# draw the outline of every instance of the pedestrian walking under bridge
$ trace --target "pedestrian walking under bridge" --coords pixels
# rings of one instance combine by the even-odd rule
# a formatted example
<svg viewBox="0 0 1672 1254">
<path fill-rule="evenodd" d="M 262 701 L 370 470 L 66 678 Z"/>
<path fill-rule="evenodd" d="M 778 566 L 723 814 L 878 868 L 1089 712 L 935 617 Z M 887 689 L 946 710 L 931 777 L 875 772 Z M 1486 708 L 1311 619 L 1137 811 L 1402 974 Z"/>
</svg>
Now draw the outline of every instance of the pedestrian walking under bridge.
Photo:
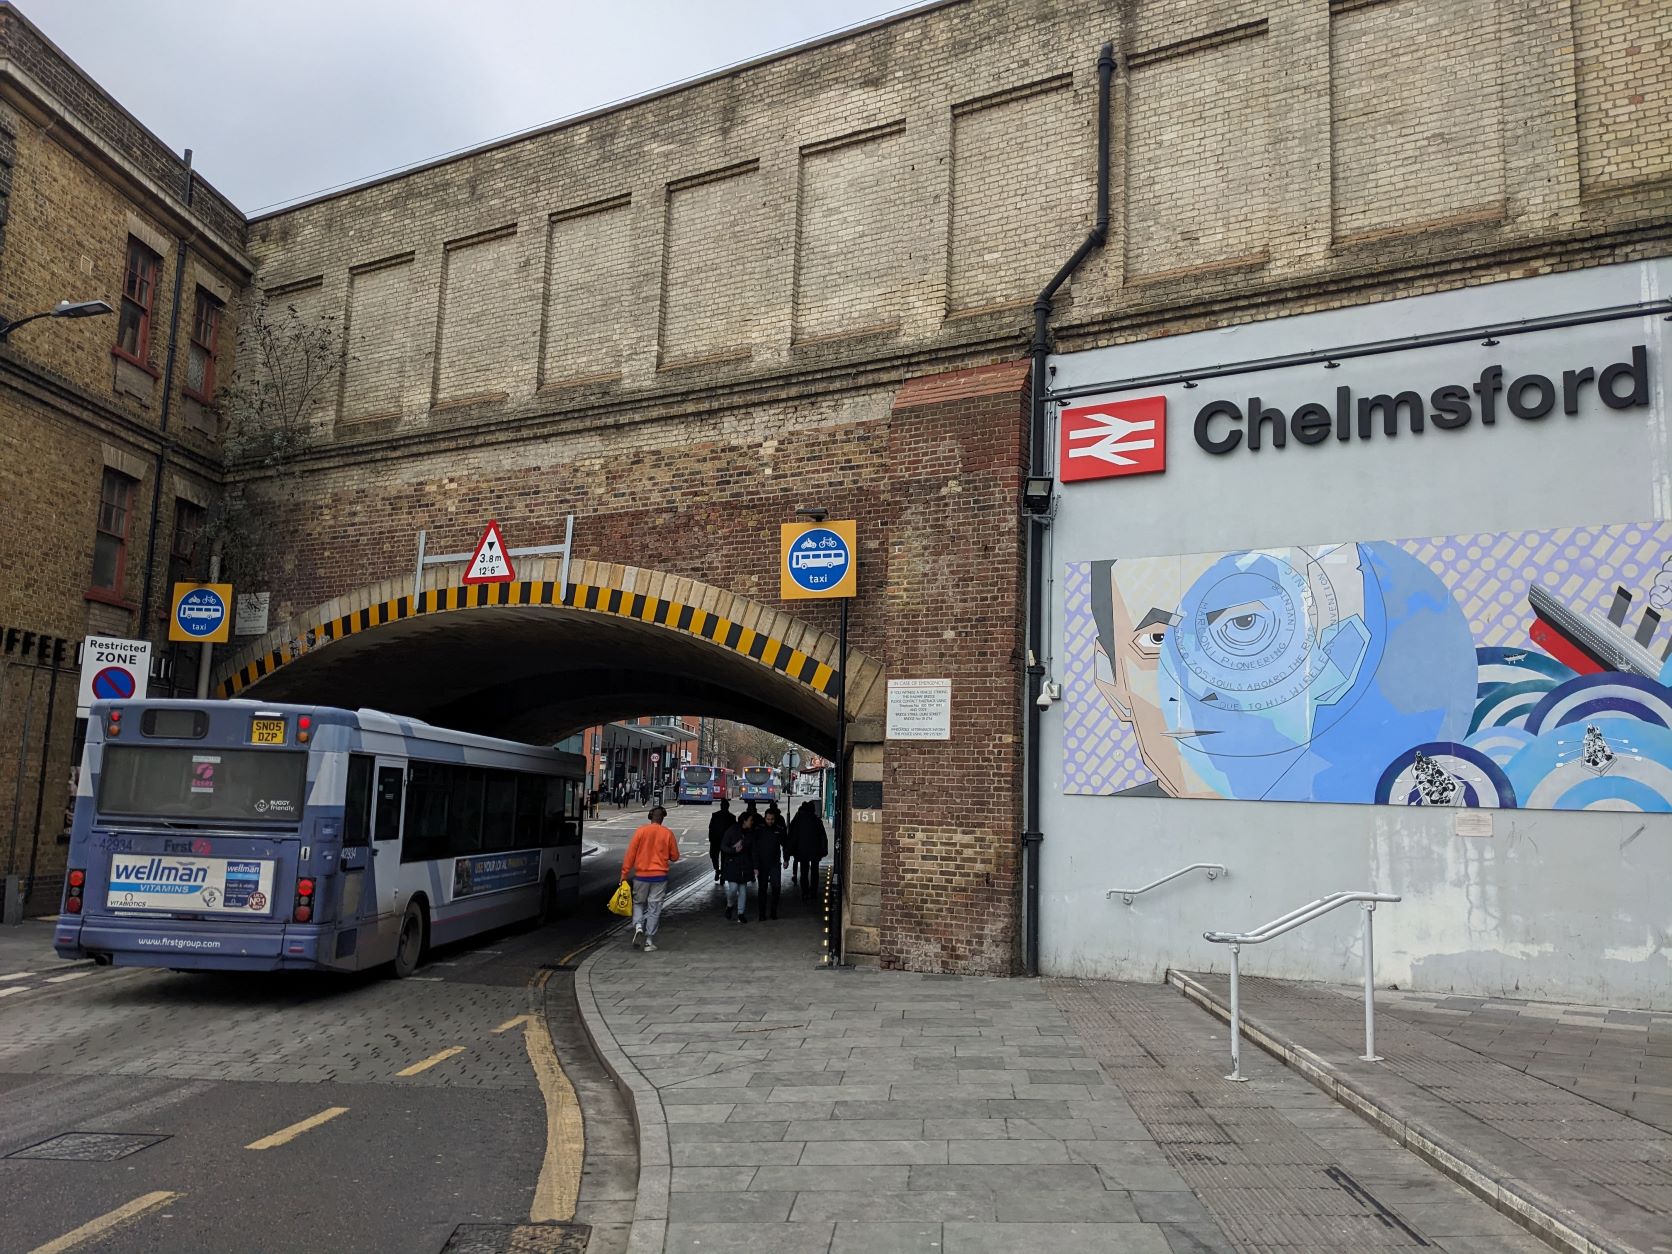
<svg viewBox="0 0 1672 1254">
<path fill-rule="evenodd" d="M 217 695 L 384 710 L 446 727 L 531 743 L 552 744 L 587 726 L 671 711 L 733 721 L 761 728 L 828 757 L 835 753 L 838 661 L 835 636 L 812 623 L 712 587 L 636 569 L 583 562 L 572 565 L 568 588 L 559 583 L 559 563 L 533 563 L 519 582 L 471 587 L 428 586 L 413 597 L 410 579 L 386 581 L 299 614 L 229 660 L 217 677 Z M 646 821 L 647 805 L 618 808 L 607 803 L 587 826 L 586 843 L 599 851 L 589 858 L 580 909 L 605 921 L 604 906 L 632 832 Z M 716 913 L 725 909 L 710 859 L 708 806 L 679 807 L 668 798 L 669 819 L 683 859 L 669 876 L 667 894 L 711 894 Z M 812 960 L 822 956 L 827 902 L 823 875 L 803 901 L 802 888 L 785 873 L 779 908 L 782 920 L 799 919 L 795 933 Z M 882 667 L 855 649 L 847 655 L 847 710 L 851 726 L 881 687 Z M 786 827 L 804 797 L 780 802 Z M 758 923 L 760 904 L 751 886 L 748 915 Z"/>
</svg>

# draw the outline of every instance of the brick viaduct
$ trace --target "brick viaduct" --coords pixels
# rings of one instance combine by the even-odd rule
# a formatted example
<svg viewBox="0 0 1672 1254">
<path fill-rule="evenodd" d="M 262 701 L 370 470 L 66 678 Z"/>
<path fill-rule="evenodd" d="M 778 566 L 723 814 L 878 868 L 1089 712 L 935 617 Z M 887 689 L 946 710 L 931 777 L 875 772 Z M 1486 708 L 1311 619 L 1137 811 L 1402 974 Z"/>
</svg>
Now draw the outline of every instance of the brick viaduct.
<svg viewBox="0 0 1672 1254">
<path fill-rule="evenodd" d="M 255 292 L 342 326 L 344 365 L 289 476 L 238 470 L 230 488 L 255 504 L 273 541 L 267 575 L 282 626 L 230 659 L 217 676 L 227 693 L 362 701 L 508 735 L 555 736 L 591 720 L 672 708 L 746 718 L 824 747 L 834 736 L 834 605 L 777 600 L 777 526 L 807 504 L 858 520 L 860 573 L 848 670 L 853 773 L 849 956 L 922 969 L 1010 973 L 1017 951 L 1026 531 L 1018 497 L 1028 461 L 1027 333 L 1033 296 L 1084 236 L 1092 218 L 1097 45 L 1116 45 L 1111 235 L 1056 302 L 1057 344 L 1081 347 L 1664 252 L 1672 196 L 1671 73 L 1664 13 L 1622 0 L 1352 0 L 1216 0 L 1212 3 L 956 0 L 251 222 Z M 573 513 L 577 559 L 566 595 L 542 561 L 502 592 L 464 596 L 440 570 L 413 596 L 416 531 L 436 549 L 465 550 L 490 516 L 516 545 L 551 544 Z M 885 678 L 951 677 L 952 740 L 883 743 Z"/>
</svg>

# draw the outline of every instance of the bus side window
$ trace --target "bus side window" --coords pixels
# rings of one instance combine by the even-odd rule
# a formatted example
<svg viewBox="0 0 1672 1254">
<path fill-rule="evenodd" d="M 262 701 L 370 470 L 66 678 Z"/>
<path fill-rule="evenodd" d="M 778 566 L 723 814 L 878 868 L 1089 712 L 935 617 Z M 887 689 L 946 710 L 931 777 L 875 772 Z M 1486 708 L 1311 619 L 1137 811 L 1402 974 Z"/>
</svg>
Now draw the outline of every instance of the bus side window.
<svg viewBox="0 0 1672 1254">
<path fill-rule="evenodd" d="M 452 804 L 448 827 L 449 835 L 446 848 L 435 852 L 435 856 L 451 855 L 456 856 L 475 853 L 482 848 L 482 820 L 485 771 L 471 767 L 455 766 L 448 769 L 451 778 Z"/>
<path fill-rule="evenodd" d="M 557 780 L 549 780 L 545 800 L 540 843 L 544 847 L 554 847 L 562 844 L 562 832 L 564 821 L 565 789 L 568 785 Z"/>
<path fill-rule="evenodd" d="M 451 776 L 446 766 L 416 761 L 410 764 L 406 803 L 406 824 L 401 856 L 402 862 L 424 861 L 448 855 L 448 829 L 451 794 Z M 377 835 L 382 838 L 383 830 L 380 823 Z"/>
<path fill-rule="evenodd" d="M 581 790 L 578 782 L 571 780 L 565 782 L 565 817 L 561 824 L 558 845 L 566 847 L 580 844 L 581 822 Z"/>
<path fill-rule="evenodd" d="M 481 849 L 486 853 L 513 849 L 516 777 L 512 772 L 495 770 L 487 773 Z"/>
<path fill-rule="evenodd" d="M 344 847 L 364 847 L 370 842 L 371 812 L 371 788 L 373 760 L 369 755 L 352 754 L 349 758 L 347 774 L 342 842 Z"/>
<path fill-rule="evenodd" d="M 400 833 L 403 773 L 401 768 L 385 766 L 378 769 L 375 803 L 375 839 L 381 841 L 397 838 Z"/>
<path fill-rule="evenodd" d="M 538 847 L 541 843 L 542 816 L 546 803 L 548 780 L 542 776 L 527 774 L 518 777 L 516 799 L 513 848 L 521 849 Z"/>
</svg>

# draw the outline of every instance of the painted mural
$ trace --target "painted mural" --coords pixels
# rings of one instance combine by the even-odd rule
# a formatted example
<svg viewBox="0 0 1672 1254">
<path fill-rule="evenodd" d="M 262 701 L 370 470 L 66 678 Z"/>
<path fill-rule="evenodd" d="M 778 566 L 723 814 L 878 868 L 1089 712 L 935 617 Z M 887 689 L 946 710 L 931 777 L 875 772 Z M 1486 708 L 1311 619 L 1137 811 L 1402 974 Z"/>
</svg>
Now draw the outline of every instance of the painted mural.
<svg viewBox="0 0 1672 1254">
<path fill-rule="evenodd" d="M 1468 807 L 1672 811 L 1672 625 L 1662 630 L 1661 613 L 1672 610 L 1672 523 L 1657 523 L 1405 540 L 1352 541 L 1216 554 L 1075 563 L 1065 568 L 1065 793 Z"/>
</svg>

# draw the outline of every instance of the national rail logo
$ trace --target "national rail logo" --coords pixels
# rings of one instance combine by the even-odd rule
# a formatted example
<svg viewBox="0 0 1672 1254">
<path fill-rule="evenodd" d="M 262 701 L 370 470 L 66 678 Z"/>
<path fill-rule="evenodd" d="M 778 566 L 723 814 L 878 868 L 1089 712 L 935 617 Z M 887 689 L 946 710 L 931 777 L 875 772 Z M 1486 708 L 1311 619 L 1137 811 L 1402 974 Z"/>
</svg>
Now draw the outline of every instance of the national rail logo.
<svg viewBox="0 0 1672 1254">
<path fill-rule="evenodd" d="M 1060 417 L 1059 480 L 1065 483 L 1111 477 L 1163 472 L 1166 465 L 1166 397 L 1148 396 L 1062 409 Z"/>
</svg>

